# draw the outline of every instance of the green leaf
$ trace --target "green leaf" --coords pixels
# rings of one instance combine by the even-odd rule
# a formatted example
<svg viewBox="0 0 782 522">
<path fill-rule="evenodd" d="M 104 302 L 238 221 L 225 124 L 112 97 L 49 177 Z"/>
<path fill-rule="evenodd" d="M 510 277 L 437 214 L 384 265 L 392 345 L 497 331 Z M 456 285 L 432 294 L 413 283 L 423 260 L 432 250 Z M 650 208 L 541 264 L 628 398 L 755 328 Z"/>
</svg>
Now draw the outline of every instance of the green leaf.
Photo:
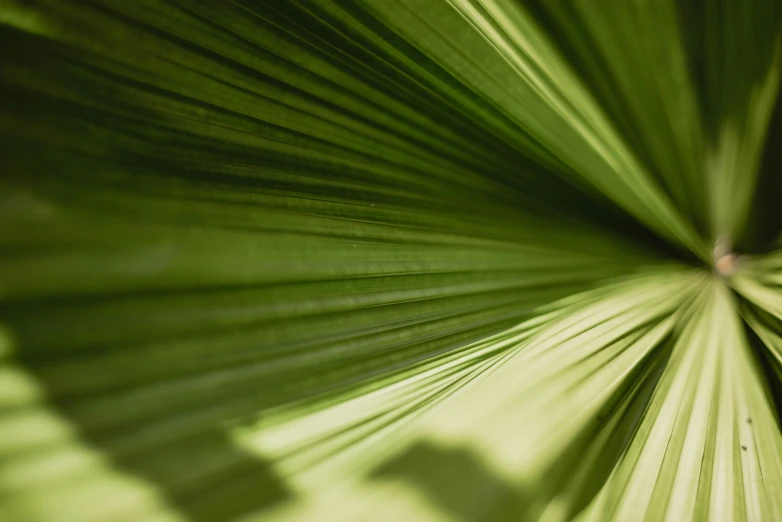
<svg viewBox="0 0 782 522">
<path fill-rule="evenodd" d="M 23 522 L 52 521 L 407 520 L 747 520 L 781 520 L 782 250 L 769 252 L 763 242 L 779 234 L 771 195 L 780 178 L 773 147 L 778 136 L 782 4 L 778 1 L 690 3 L 644 0 L 600 7 L 591 2 L 484 0 L 321 0 L 198 2 L 151 0 L 0 0 L 0 519 Z"/>
<path fill-rule="evenodd" d="M 782 515 L 782 504 L 777 493 L 782 483 L 782 441 L 772 405 L 762 385 L 763 374 L 755 362 L 735 311 L 735 303 L 725 287 L 717 283 L 707 287 L 702 306 L 685 326 L 636 433 L 626 452 L 586 517 L 591 520 L 621 520 L 642 515 L 644 520 L 772 520 Z"/>
</svg>

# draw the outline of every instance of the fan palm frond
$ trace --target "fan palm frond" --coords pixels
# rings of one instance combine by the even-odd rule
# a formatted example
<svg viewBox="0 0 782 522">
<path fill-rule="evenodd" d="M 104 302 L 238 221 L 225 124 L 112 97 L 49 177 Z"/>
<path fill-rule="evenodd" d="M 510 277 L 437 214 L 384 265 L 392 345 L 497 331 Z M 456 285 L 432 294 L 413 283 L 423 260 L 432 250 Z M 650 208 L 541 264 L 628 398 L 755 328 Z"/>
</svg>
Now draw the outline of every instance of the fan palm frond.
<svg viewBox="0 0 782 522">
<path fill-rule="evenodd" d="M 777 190 L 780 186 L 782 3 L 724 0 L 706 3 L 473 0 L 324 0 L 193 2 L 174 0 L 0 0 L 0 519 L 19 522 L 80 521 L 492 521 L 782 521 L 782 257 Z"/>
</svg>

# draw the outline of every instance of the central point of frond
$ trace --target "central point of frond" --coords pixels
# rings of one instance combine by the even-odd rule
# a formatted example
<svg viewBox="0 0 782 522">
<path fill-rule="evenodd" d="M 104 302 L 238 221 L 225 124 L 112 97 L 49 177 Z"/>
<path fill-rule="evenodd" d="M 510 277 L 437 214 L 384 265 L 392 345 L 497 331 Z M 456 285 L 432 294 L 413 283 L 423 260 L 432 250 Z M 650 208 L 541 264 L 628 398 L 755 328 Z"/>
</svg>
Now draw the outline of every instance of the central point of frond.
<svg viewBox="0 0 782 522">
<path fill-rule="evenodd" d="M 724 238 L 720 238 L 715 242 L 715 246 L 713 254 L 713 268 L 720 276 L 727 277 L 734 274 L 737 268 L 738 256 L 732 252 L 730 241 Z"/>
<path fill-rule="evenodd" d="M 737 257 L 734 253 L 730 253 L 715 260 L 714 265 L 715 270 L 722 276 L 726 277 L 731 275 L 735 272 L 737 265 Z"/>
</svg>

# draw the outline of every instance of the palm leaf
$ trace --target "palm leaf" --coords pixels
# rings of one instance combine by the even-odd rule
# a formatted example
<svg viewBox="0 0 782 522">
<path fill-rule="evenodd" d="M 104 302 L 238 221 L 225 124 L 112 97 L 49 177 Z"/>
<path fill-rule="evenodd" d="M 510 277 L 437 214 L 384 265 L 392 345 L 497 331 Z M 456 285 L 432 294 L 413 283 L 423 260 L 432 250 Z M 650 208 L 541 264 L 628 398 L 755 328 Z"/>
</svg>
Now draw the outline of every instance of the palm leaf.
<svg viewBox="0 0 782 522">
<path fill-rule="evenodd" d="M 13 521 L 224 520 L 770 520 L 782 520 L 782 439 L 778 411 L 782 392 L 782 261 L 768 240 L 780 233 L 772 188 L 780 184 L 778 140 L 782 4 L 762 1 L 678 5 L 671 1 L 591 3 L 494 0 L 328 0 L 197 2 L 150 0 L 0 0 L 0 519 Z"/>
</svg>

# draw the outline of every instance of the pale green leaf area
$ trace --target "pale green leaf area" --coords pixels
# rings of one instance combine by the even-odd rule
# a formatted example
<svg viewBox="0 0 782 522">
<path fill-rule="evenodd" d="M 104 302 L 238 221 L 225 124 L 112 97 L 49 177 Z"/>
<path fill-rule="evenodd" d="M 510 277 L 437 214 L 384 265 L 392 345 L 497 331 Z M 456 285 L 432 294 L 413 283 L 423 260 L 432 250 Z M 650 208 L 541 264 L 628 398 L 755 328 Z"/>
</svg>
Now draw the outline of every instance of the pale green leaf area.
<svg viewBox="0 0 782 522">
<path fill-rule="evenodd" d="M 0 522 L 516 522 L 782 521 L 782 3 L 778 0 L 205 0 L 0 0 Z"/>
</svg>

